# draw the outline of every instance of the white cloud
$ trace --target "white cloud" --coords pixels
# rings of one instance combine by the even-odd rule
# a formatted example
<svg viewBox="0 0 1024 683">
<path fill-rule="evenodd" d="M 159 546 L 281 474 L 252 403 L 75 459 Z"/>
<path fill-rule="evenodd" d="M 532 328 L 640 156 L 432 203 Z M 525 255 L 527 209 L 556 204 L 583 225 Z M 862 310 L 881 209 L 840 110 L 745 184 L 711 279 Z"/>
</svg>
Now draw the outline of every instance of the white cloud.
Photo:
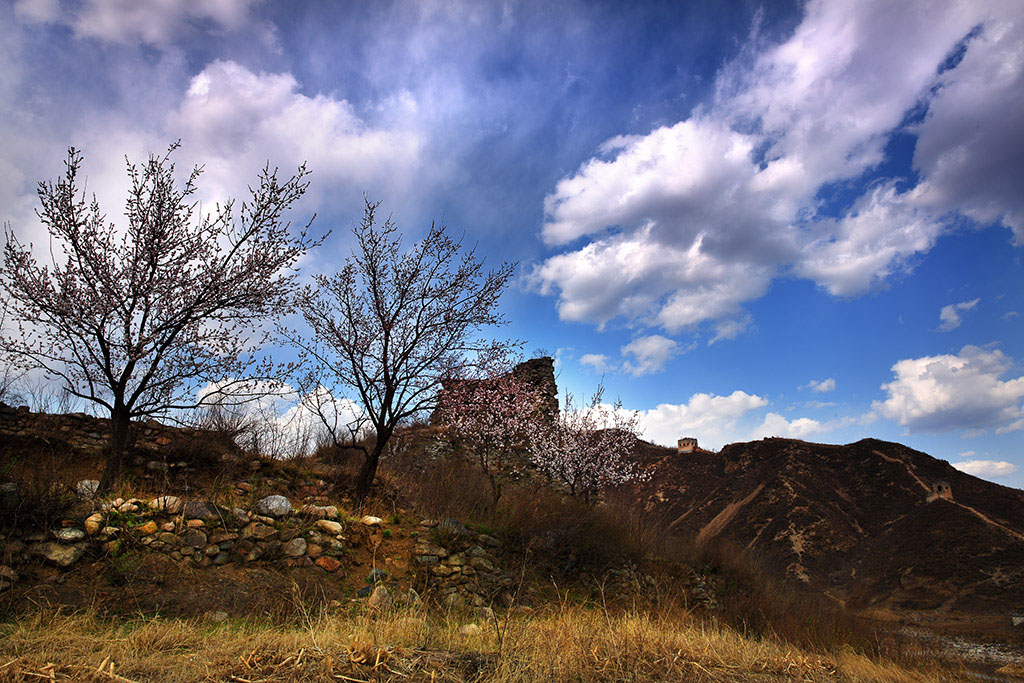
<svg viewBox="0 0 1024 683">
<path fill-rule="evenodd" d="M 1021 57 L 1024 33 L 1019 4 L 1015 2 L 967 3 L 977 8 L 992 7 L 975 20 L 981 27 L 969 40 L 960 64 L 939 76 L 925 119 L 917 128 L 918 138 L 913 163 L 923 178 L 920 188 L 920 203 L 936 212 L 957 211 L 983 224 L 1000 223 L 1012 228 L 1016 245 L 1024 245 L 1024 174 L 1020 161 L 1024 153 L 1024 137 L 1019 114 L 1024 108 L 1024 61 Z"/>
<path fill-rule="evenodd" d="M 940 310 L 940 324 L 937 329 L 940 331 L 949 331 L 957 328 L 963 323 L 959 312 L 973 310 L 980 303 L 980 298 L 976 298 L 970 301 L 947 305 Z"/>
<path fill-rule="evenodd" d="M 961 462 L 951 463 L 953 467 L 959 470 L 972 475 L 985 478 L 994 478 L 1007 476 L 1016 472 L 1020 469 L 1018 465 L 1004 461 L 980 460 L 970 460 Z"/>
<path fill-rule="evenodd" d="M 214 33 L 253 28 L 265 44 L 274 45 L 273 29 L 269 26 L 252 22 L 251 11 L 257 0 L 170 1 L 164 0 L 86 0 L 79 4 L 64 5 L 63 11 L 58 0 L 18 0 L 15 4 L 15 14 L 20 20 L 32 22 L 60 22 L 72 28 L 77 37 L 95 39 L 108 43 L 131 45 L 146 45 L 162 48 L 193 31 L 207 29 Z"/>
<path fill-rule="evenodd" d="M 824 219 L 817 222 L 810 231 L 800 259 L 793 264 L 797 274 L 815 281 L 834 296 L 853 296 L 861 294 L 878 285 L 894 274 L 907 269 L 909 257 L 931 248 L 943 229 L 943 224 L 924 210 L 915 207 L 906 194 L 898 194 L 892 183 L 881 183 L 857 200 L 849 212 L 839 220 Z"/>
<path fill-rule="evenodd" d="M 839 404 L 835 402 L 821 401 L 817 400 L 813 400 L 805 403 L 807 407 L 815 409 L 821 409 L 825 408 L 834 407 Z"/>
<path fill-rule="evenodd" d="M 769 412 L 751 434 L 749 438 L 754 439 L 766 437 L 777 437 L 803 439 L 810 435 L 829 430 L 828 426 L 816 420 L 804 417 L 788 420 L 783 416 L 773 412 Z"/>
<path fill-rule="evenodd" d="M 51 22 L 57 20 L 60 15 L 60 6 L 58 0 L 15 0 L 13 7 L 15 15 L 19 20 L 35 23 Z"/>
<path fill-rule="evenodd" d="M 679 346 L 676 341 L 659 335 L 652 335 L 635 339 L 628 344 L 622 347 L 621 352 L 624 357 L 631 359 L 626 361 L 623 366 L 624 371 L 635 377 L 657 373 L 661 371 L 665 365 L 679 350 Z"/>
<path fill-rule="evenodd" d="M 871 405 L 874 412 L 914 431 L 941 432 L 961 429 L 982 431 L 994 428 L 999 434 L 1024 428 L 1024 376 L 1002 380 L 1014 365 L 998 348 L 990 350 L 966 345 L 957 356 L 949 354 L 901 360 L 891 367 L 896 379 L 882 386 L 889 396 L 885 401 L 876 401 Z"/>
<path fill-rule="evenodd" d="M 604 143 L 595 157 L 558 182 L 545 201 L 544 241 L 565 250 L 548 258 L 533 273 L 540 292 L 557 296 L 562 319 L 603 324 L 618 317 L 674 332 L 711 320 L 719 330 L 713 341 L 735 334 L 742 316 L 742 305 L 765 294 L 772 279 L 785 272 L 811 279 L 836 296 L 856 296 L 909 268 L 915 255 L 928 251 L 953 223 L 948 214 L 958 211 L 983 222 L 1002 221 L 1023 235 L 1020 156 L 1024 153 L 1024 134 L 1015 115 L 1024 100 L 1024 60 L 1020 60 L 1018 10 L 1013 2 L 935 4 L 924 0 L 900 2 L 809 1 L 802 22 L 784 43 L 767 47 L 753 39 L 745 53 L 719 74 L 715 102 L 683 120 L 642 135 L 617 136 Z M 914 163 L 922 181 L 903 191 L 895 181 L 879 180 L 837 216 L 824 212 L 820 192 L 834 183 L 856 180 L 884 160 L 886 144 L 910 112 L 923 102 L 929 106 L 927 118 L 913 129 L 922 136 Z M 979 24 L 982 32 L 966 43 L 963 61 L 939 75 L 941 64 Z M 995 156 L 987 152 L 1006 141 Z"/>
<path fill-rule="evenodd" d="M 812 380 L 807 384 L 798 388 L 802 389 L 807 388 L 813 392 L 824 393 L 833 391 L 836 387 L 836 383 L 835 379 L 830 377 L 822 380 Z"/>
<path fill-rule="evenodd" d="M 970 450 L 959 453 L 959 457 L 971 457 L 976 455 L 976 452 L 973 450 Z"/>
<path fill-rule="evenodd" d="M 646 439 L 658 444 L 674 446 L 679 438 L 694 435 L 705 448 L 717 448 L 740 437 L 743 431 L 738 425 L 738 421 L 751 412 L 768 405 L 765 398 L 738 390 L 727 396 L 699 393 L 692 395 L 687 404 L 660 404 L 656 408 L 640 412 L 640 429 Z"/>
<path fill-rule="evenodd" d="M 603 354 L 584 354 L 579 361 L 581 365 L 589 367 L 599 372 L 606 372 L 609 368 L 609 357 Z"/>
<path fill-rule="evenodd" d="M 716 321 L 713 326 L 715 334 L 708 342 L 709 346 L 719 341 L 734 339 L 751 328 L 753 324 L 753 317 L 749 314 L 745 314 L 735 319 L 720 319 Z"/>
<path fill-rule="evenodd" d="M 214 61 L 194 77 L 178 109 L 170 114 L 165 125 L 169 135 L 183 138 L 185 148 L 204 160 L 206 171 L 203 181 L 234 195 L 240 179 L 250 178 L 255 168 L 261 168 L 269 158 L 271 167 L 294 168 L 305 160 L 315 173 L 317 192 L 327 194 L 336 185 L 353 185 L 363 190 L 386 183 L 396 189 L 409 187 L 419 166 L 422 143 L 418 135 L 409 128 L 376 128 L 366 123 L 346 100 L 320 94 L 309 96 L 302 93 L 298 81 L 289 73 L 255 73 L 232 61 Z"/>
<path fill-rule="evenodd" d="M 1021 314 L 1019 312 L 1011 310 L 1002 315 L 1001 319 L 1008 321 L 1021 318 Z"/>
</svg>

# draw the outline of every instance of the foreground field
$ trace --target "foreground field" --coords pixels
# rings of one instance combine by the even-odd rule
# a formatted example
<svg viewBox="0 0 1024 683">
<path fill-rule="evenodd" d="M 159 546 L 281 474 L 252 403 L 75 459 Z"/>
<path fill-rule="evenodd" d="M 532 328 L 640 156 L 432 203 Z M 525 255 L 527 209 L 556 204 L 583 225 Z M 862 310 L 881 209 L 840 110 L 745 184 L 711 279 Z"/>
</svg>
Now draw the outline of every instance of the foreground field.
<svg viewBox="0 0 1024 683">
<path fill-rule="evenodd" d="M 83 680 L 184 682 L 189 681 L 491 681 L 898 681 L 957 680 L 955 672 L 917 671 L 877 662 L 847 651 L 829 655 L 812 654 L 769 640 L 750 640 L 727 628 L 710 626 L 684 612 L 659 617 L 634 610 L 614 615 L 602 609 L 565 606 L 549 612 L 523 613 L 472 622 L 453 613 L 430 613 L 421 609 L 312 616 L 285 625 L 244 621 L 209 622 L 155 618 L 113 622 L 89 613 L 42 612 L 2 626 L 0 681 Z"/>
</svg>

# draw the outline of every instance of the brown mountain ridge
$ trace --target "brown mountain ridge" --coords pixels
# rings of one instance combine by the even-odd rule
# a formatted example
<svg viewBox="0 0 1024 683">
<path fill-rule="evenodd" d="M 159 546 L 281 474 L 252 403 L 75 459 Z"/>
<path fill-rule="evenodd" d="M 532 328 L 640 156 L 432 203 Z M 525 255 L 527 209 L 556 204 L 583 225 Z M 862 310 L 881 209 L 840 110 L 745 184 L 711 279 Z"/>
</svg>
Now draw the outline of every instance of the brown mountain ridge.
<svg viewBox="0 0 1024 683">
<path fill-rule="evenodd" d="M 1001 486 L 958 471 L 947 462 L 899 444 L 869 438 L 848 445 L 828 445 L 770 437 L 760 441 L 731 444 L 718 453 L 700 450 L 687 454 L 645 443 L 636 458 L 653 476 L 639 490 L 646 508 L 658 514 L 676 533 L 703 541 L 722 541 L 748 552 L 764 564 L 793 580 L 824 591 L 852 607 L 1000 612 L 1024 606 L 1024 491 Z"/>
</svg>

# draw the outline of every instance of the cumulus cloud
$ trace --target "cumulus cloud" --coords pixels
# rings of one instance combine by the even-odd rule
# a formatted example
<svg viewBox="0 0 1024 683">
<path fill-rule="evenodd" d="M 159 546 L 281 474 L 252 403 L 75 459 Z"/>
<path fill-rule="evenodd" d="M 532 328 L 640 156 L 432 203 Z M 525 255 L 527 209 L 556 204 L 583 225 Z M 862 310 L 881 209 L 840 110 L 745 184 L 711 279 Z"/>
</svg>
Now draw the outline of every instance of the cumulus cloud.
<svg viewBox="0 0 1024 683">
<path fill-rule="evenodd" d="M 181 169 L 199 163 L 205 169 L 198 183 L 201 202 L 210 207 L 229 198 L 244 200 L 260 169 L 267 165 L 279 168 L 279 177 L 289 177 L 304 161 L 313 172 L 311 186 L 301 206 L 308 214 L 342 198 L 357 203 L 362 192 L 375 196 L 396 196 L 408 201 L 431 188 L 432 181 L 418 178 L 423 159 L 422 137 L 410 124 L 415 105 L 411 100 L 397 106 L 388 122 L 374 125 L 361 116 L 349 101 L 325 93 L 305 94 L 292 73 L 254 72 L 235 62 L 218 60 L 211 63 L 190 79 L 186 89 L 171 97 L 170 111 L 153 127 L 112 115 L 84 120 L 75 135 L 76 145 L 84 151 L 88 190 L 97 195 L 101 207 L 113 217 L 124 201 L 128 180 L 125 170 L 125 155 L 135 162 L 144 161 L 148 153 L 163 153 L 170 141 L 182 139 L 182 146 L 173 159 Z M 56 169 L 62 154 L 50 141 L 41 142 L 38 136 L 12 136 L 12 144 L 0 151 L 0 178 L 11 182 L 0 186 L 0 207 L 22 237 L 45 248 L 45 233 L 31 211 L 36 205 L 26 167 L 38 167 L 41 149 L 51 154 L 47 168 Z M 431 179 L 438 180 L 444 175 L 439 167 Z"/>
<path fill-rule="evenodd" d="M 996 9 L 976 17 L 978 27 L 965 42 L 963 56 L 957 65 L 941 74 L 934 87 L 935 95 L 929 102 L 927 115 L 917 128 L 918 138 L 914 156 L 914 166 L 923 177 L 919 190 L 921 204 L 936 212 L 956 211 L 983 224 L 1001 223 L 1012 229 L 1016 246 L 1024 245 L 1024 195 L 1019 191 L 1024 184 L 1024 170 L 1019 162 L 1024 154 L 1024 134 L 1017 113 L 1024 111 L 1024 61 L 1020 57 L 1024 36 L 1024 23 L 1020 18 L 1020 6 L 1013 2 L 991 4 Z"/>
<path fill-rule="evenodd" d="M 1020 469 L 1018 465 L 1004 461 L 980 460 L 970 460 L 961 462 L 951 463 L 953 467 L 959 470 L 972 475 L 984 478 L 995 478 L 1007 476 L 1016 472 Z"/>
<path fill-rule="evenodd" d="M 246 178 L 269 159 L 271 164 L 293 168 L 304 161 L 317 173 L 319 187 L 326 191 L 334 184 L 346 183 L 362 187 L 388 182 L 400 187 L 411 182 L 419 164 L 422 140 L 409 128 L 377 128 L 366 123 L 346 100 L 322 94 L 310 96 L 302 93 L 298 82 L 291 73 L 255 73 L 233 61 L 215 61 L 193 77 L 179 107 L 169 115 L 165 127 L 170 133 L 186 141 L 187 148 L 203 155 L 206 169 L 204 181 L 220 188 L 235 188 L 239 178 Z M 413 101 L 405 104 L 414 109 Z"/>
<path fill-rule="evenodd" d="M 970 301 L 947 305 L 940 310 L 940 324 L 937 329 L 940 331 L 950 331 L 959 327 L 962 323 L 961 312 L 973 310 L 980 302 L 980 298 L 976 298 Z"/>
<path fill-rule="evenodd" d="M 951 4 L 940 8 L 929 2 L 808 2 L 802 22 L 785 42 L 766 46 L 755 38 L 743 55 L 719 73 L 715 101 L 685 119 L 642 135 L 616 136 L 603 144 L 596 155 L 558 183 L 545 200 L 544 241 L 559 250 L 533 272 L 540 292 L 556 296 L 561 318 L 605 324 L 617 316 L 673 332 L 709 321 L 719 326 L 717 341 L 738 328 L 719 322 L 742 320 L 742 305 L 763 295 L 774 277 L 789 273 L 812 280 L 835 296 L 857 296 L 912 266 L 913 256 L 928 251 L 953 224 L 949 215 L 957 211 L 982 223 L 1003 222 L 1021 239 L 1021 169 L 1024 135 L 1011 111 L 1020 111 L 1024 96 L 1024 60 L 1019 59 L 1022 26 L 1013 2 Z M 920 136 L 913 163 L 921 181 L 910 189 L 891 179 L 879 178 L 847 207 L 827 207 L 820 194 L 837 183 L 853 183 L 884 161 L 887 143 L 912 112 L 924 105 L 928 114 L 910 129 Z M 960 49 L 963 59 L 948 59 Z"/>
<path fill-rule="evenodd" d="M 678 439 L 684 436 L 696 436 L 705 447 L 714 448 L 741 437 L 742 432 L 738 424 L 739 420 L 753 411 L 766 406 L 768 402 L 763 397 L 738 390 L 726 396 L 701 393 L 693 394 L 686 404 L 660 404 L 656 408 L 640 412 L 639 428 L 646 439 L 662 445 L 675 445 Z"/>
<path fill-rule="evenodd" d="M 751 434 L 749 438 L 754 439 L 766 437 L 777 437 L 803 439 L 810 435 L 829 429 L 825 424 L 816 420 L 804 417 L 788 420 L 780 414 L 769 412 Z"/>
<path fill-rule="evenodd" d="M 962 429 L 980 431 L 995 429 L 997 433 L 1005 433 L 1024 428 L 1024 376 L 1002 379 L 1013 367 L 1012 361 L 999 350 L 966 346 L 958 353 L 901 360 L 891 367 L 896 377 L 893 381 L 882 385 L 889 398 L 872 403 L 873 412 L 913 431 L 940 432 Z"/>
<path fill-rule="evenodd" d="M 807 384 L 800 387 L 800 389 L 808 389 L 813 392 L 824 393 L 834 391 L 836 387 L 836 381 L 832 377 L 821 380 L 812 380 Z"/>
<path fill-rule="evenodd" d="M 627 359 L 623 366 L 624 371 L 635 377 L 657 373 L 661 371 L 665 365 L 679 350 L 679 344 L 675 341 L 660 335 L 652 335 L 635 339 L 628 344 L 622 347 L 621 352 Z"/>
<path fill-rule="evenodd" d="M 609 368 L 609 359 L 607 355 L 601 354 L 584 354 L 579 361 L 581 366 L 588 367 L 599 372 L 606 372 Z"/>
</svg>

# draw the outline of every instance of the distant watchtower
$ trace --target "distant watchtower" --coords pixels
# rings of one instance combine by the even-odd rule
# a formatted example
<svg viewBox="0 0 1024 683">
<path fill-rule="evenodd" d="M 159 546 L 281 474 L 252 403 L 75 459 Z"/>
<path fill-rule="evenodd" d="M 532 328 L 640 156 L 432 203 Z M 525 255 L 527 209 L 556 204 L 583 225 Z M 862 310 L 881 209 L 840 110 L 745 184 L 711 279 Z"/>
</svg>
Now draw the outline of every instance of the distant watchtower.
<svg viewBox="0 0 1024 683">
<path fill-rule="evenodd" d="M 939 498 L 951 500 L 953 499 L 951 487 L 949 483 L 945 481 L 938 481 L 933 483 L 931 492 L 926 497 L 926 502 L 931 502 Z"/>
<path fill-rule="evenodd" d="M 698 439 L 691 437 L 686 437 L 678 440 L 677 449 L 677 454 L 688 454 L 693 452 L 698 449 Z"/>
</svg>

